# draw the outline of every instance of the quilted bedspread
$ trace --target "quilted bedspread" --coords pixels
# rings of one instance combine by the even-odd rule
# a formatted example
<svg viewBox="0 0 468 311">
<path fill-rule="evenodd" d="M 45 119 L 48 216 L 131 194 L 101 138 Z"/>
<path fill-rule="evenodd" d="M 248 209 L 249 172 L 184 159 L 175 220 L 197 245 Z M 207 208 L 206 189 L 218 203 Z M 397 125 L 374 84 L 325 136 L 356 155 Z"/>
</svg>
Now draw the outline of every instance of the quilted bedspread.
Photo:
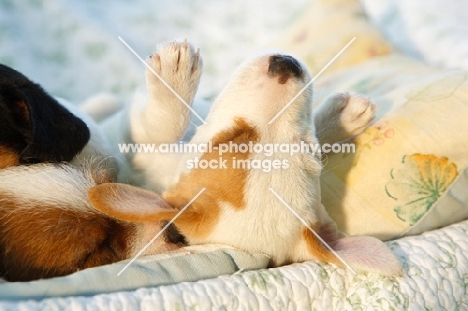
<svg viewBox="0 0 468 311">
<path fill-rule="evenodd" d="M 349 271 L 330 265 L 309 262 L 273 269 L 267 269 L 238 273 L 232 276 L 223 276 L 213 279 L 196 282 L 186 282 L 175 285 L 152 288 L 142 288 L 135 291 L 99 295 L 91 297 L 72 297 L 49 299 L 40 301 L 0 302 L 0 310 L 173 310 L 468 310 L 468 220 L 445 228 L 425 233 L 421 235 L 388 242 L 389 246 L 404 264 L 404 276 L 400 278 L 387 278 L 361 273 L 354 275 Z"/>
</svg>

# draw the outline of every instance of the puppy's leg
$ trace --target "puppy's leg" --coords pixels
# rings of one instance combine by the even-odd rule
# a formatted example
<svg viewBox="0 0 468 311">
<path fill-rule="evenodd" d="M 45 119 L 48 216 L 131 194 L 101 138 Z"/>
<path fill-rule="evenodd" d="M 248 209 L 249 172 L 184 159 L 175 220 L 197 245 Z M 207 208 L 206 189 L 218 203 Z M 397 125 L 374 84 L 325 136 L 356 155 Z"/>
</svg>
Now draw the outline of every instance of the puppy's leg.
<svg viewBox="0 0 468 311">
<path fill-rule="evenodd" d="M 200 56 L 188 42 L 173 42 L 161 46 L 151 57 L 148 62 L 152 69 L 146 69 L 146 83 L 148 96 L 146 105 L 142 107 L 133 107 L 131 124 L 133 140 L 138 143 L 170 143 L 181 139 L 190 121 L 190 109 L 186 106 L 191 106 L 197 89 L 201 73 L 202 61 Z"/>
<path fill-rule="evenodd" d="M 329 97 L 325 101 L 317 110 L 314 116 L 317 137 L 321 145 L 327 143 L 331 144 L 345 140 L 351 137 L 362 133 L 365 129 L 373 120 L 375 113 L 375 104 L 371 103 L 369 98 L 358 94 L 338 93 Z"/>
<path fill-rule="evenodd" d="M 202 62 L 199 52 L 186 42 L 180 43 L 174 42 L 160 46 L 157 53 L 153 54 L 148 62 L 152 69 L 146 71 L 148 97 L 146 106 L 140 110 L 136 106 L 132 114 L 132 139 L 138 143 L 151 143 L 157 148 L 160 144 L 174 143 L 181 139 L 190 122 L 190 109 L 186 106 L 191 106 L 195 95 L 201 74 Z M 135 167 L 146 173 L 145 182 L 146 187 L 158 192 L 164 192 L 172 182 L 181 154 L 159 153 L 136 153 L 132 161 Z"/>
<path fill-rule="evenodd" d="M 154 152 L 161 143 L 173 143 L 181 139 L 190 121 L 190 111 L 188 107 L 192 104 L 198 85 L 202 69 L 202 60 L 198 52 L 187 42 L 172 42 L 160 46 L 157 52 L 150 57 L 148 64 L 152 69 L 146 69 L 146 75 L 147 97 L 136 94 L 130 110 L 123 111 L 105 122 L 103 126 L 111 143 L 116 149 L 120 143 L 151 144 L 139 150 L 123 151 L 125 159 L 119 166 L 119 181 L 148 187 L 156 191 L 163 191 L 170 182 L 178 162 L 178 155 L 165 154 Z M 122 150 L 116 150 L 116 154 L 122 152 Z"/>
</svg>

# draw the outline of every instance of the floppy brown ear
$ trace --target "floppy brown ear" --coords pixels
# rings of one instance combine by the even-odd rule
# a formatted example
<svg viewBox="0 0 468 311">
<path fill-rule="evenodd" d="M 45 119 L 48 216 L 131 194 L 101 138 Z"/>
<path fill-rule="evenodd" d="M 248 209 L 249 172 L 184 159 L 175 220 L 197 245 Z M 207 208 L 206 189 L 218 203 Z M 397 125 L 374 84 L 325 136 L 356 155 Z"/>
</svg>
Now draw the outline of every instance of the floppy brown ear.
<svg viewBox="0 0 468 311">
<path fill-rule="evenodd" d="M 168 204 L 165 200 L 155 193 L 126 184 L 110 183 L 106 183 L 91 187 L 88 191 L 88 196 L 93 206 L 98 210 L 114 218 L 128 222 L 135 222 L 139 223 L 146 222 L 167 220 L 171 220 L 179 211 Z"/>
</svg>

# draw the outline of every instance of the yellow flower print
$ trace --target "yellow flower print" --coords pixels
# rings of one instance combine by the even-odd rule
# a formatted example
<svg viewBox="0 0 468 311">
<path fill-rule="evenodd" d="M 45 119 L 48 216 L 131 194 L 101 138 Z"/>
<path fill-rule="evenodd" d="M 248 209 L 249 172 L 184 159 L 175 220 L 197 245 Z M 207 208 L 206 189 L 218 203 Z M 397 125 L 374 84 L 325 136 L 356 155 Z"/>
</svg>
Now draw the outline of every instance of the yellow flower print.
<svg viewBox="0 0 468 311">
<path fill-rule="evenodd" d="M 438 157 L 434 155 L 428 155 L 414 154 L 404 156 L 400 167 L 393 169 L 390 174 L 393 181 L 388 182 L 385 188 L 388 196 L 395 200 L 398 204 L 394 209 L 397 217 L 406 222 L 411 226 L 415 224 L 430 208 L 441 196 L 453 182 L 458 174 L 456 165 L 452 163 L 445 157 Z"/>
</svg>

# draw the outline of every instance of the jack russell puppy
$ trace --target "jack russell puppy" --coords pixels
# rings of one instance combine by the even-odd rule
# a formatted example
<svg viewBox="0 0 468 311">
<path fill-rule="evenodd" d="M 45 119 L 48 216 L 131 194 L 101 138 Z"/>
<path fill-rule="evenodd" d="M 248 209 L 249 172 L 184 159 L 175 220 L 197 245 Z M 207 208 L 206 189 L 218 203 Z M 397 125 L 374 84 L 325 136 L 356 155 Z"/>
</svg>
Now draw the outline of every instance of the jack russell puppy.
<svg viewBox="0 0 468 311">
<path fill-rule="evenodd" d="M 52 97 L 40 86 L 12 68 L 0 64 L 0 277 L 12 281 L 23 281 L 69 274 L 81 269 L 110 263 L 127 258 L 133 254 L 128 252 L 127 237 L 145 232 L 108 217 L 89 211 L 89 201 L 86 197 L 86 190 L 97 183 L 116 181 L 145 185 L 144 172 L 130 153 L 126 159 L 117 148 L 119 143 L 159 143 L 181 139 L 181 135 L 189 123 L 189 117 L 179 100 L 148 70 L 147 91 L 149 96 L 145 98 L 137 94 L 130 107 L 108 118 L 101 124 L 96 124 L 92 118 L 64 100 Z M 160 46 L 159 53 L 153 55 L 154 59 L 163 59 L 164 72 L 154 67 L 187 104 L 192 104 L 201 74 L 202 62 L 198 52 L 187 42 L 175 43 Z M 185 241 L 173 226 L 169 226 L 152 252 L 159 253 L 178 248 Z M 170 179 L 164 173 L 166 157 L 154 155 L 153 164 L 161 168 L 157 175 L 165 182 Z M 106 101 L 91 99 L 94 105 L 92 113 L 99 113 Z"/>
<path fill-rule="evenodd" d="M 312 115 L 312 86 L 307 87 L 273 122 L 269 122 L 310 80 L 310 75 L 304 65 L 292 57 L 278 54 L 268 54 L 251 59 L 241 66 L 215 102 L 204 125 L 200 126 L 192 139 L 191 144 L 213 144 L 213 150 L 180 156 L 156 154 L 136 154 L 130 160 L 135 167 L 146 168 L 146 186 L 162 194 L 115 182 L 105 165 L 98 161 L 86 161 L 76 164 L 43 164 L 10 167 L 0 171 L 0 276 L 11 281 L 20 281 L 64 275 L 83 269 L 133 257 L 160 231 L 164 223 L 172 220 L 182 209 L 186 208 L 163 235 L 147 248 L 143 254 L 154 254 L 175 249 L 185 244 L 221 243 L 252 252 L 261 252 L 271 256 L 271 267 L 295 262 L 317 260 L 391 276 L 401 274 L 401 264 L 383 242 L 371 237 L 345 237 L 340 233 L 320 202 L 320 181 L 321 161 L 320 154 L 303 152 L 295 154 L 277 153 L 269 157 L 261 153 L 233 151 L 224 153 L 225 167 L 205 169 L 185 165 L 190 159 L 219 160 L 219 146 L 226 144 L 313 144 L 341 141 L 361 132 L 373 119 L 375 106 L 367 99 L 357 95 L 339 94 L 332 96 Z M 189 123 L 189 111 L 149 69 L 147 73 L 148 104 L 135 108 L 129 115 L 140 119 L 141 123 L 130 122 L 133 141 L 161 144 L 177 142 L 183 135 Z M 188 43 L 171 43 L 161 47 L 148 62 L 152 69 L 171 85 L 187 103 L 191 103 L 195 94 L 201 68 L 201 58 Z M 278 160 L 288 165 L 268 172 L 250 167 L 234 167 L 235 159 L 254 161 Z M 156 130 L 146 126 L 158 114 L 166 117 Z M 328 249 L 323 241 L 334 250 Z"/>
<path fill-rule="evenodd" d="M 223 167 L 205 169 L 186 165 L 192 159 L 212 161 L 221 160 L 218 155 L 222 145 L 277 144 L 300 145 L 302 141 L 312 145 L 338 142 L 360 133 L 373 120 L 375 106 L 362 96 L 345 94 L 337 94 L 327 99 L 316 114 L 312 114 L 312 86 L 306 87 L 311 78 L 306 66 L 293 57 L 279 54 L 269 54 L 252 58 L 242 64 L 214 103 L 204 125 L 200 126 L 190 144 L 212 144 L 212 150 L 196 154 L 185 155 L 171 185 L 161 196 L 145 190 L 117 183 L 106 183 L 92 187 L 87 191 L 92 206 L 107 215 L 126 222 L 139 223 L 148 228 L 162 220 L 168 221 L 174 218 L 182 208 L 187 207 L 173 222 L 189 244 L 221 243 L 236 247 L 247 251 L 264 253 L 270 255 L 272 267 L 295 262 L 318 260 L 390 276 L 398 275 L 401 271 L 401 264 L 381 240 L 369 237 L 343 237 L 321 203 L 320 186 L 321 159 L 320 154 L 306 153 L 277 153 L 269 157 L 261 153 L 230 150 L 222 155 L 222 160 L 226 160 Z M 268 172 L 259 169 L 235 166 L 238 159 L 253 161 L 276 161 L 288 165 Z M 304 91 L 274 120 L 278 112 L 305 87 Z M 313 233 L 318 234 L 334 251 L 329 250 Z"/>
</svg>

